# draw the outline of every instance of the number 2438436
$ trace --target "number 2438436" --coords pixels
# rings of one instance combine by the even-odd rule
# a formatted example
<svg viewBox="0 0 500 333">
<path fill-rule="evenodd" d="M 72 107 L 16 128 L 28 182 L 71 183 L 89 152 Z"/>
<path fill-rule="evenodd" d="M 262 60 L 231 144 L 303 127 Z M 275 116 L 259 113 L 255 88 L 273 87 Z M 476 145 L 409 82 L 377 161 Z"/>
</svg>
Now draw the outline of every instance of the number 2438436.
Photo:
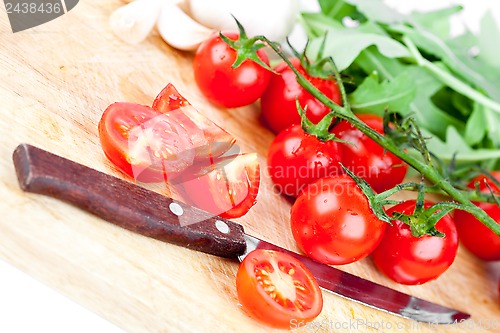
<svg viewBox="0 0 500 333">
<path fill-rule="evenodd" d="M 6 2 L 5 5 L 7 13 L 10 14 L 16 13 L 19 14 L 25 14 L 32 13 L 30 14 L 41 13 L 45 13 L 49 14 L 54 13 L 58 14 L 63 10 L 61 3 L 37 3 L 33 2 L 31 3 L 27 2 L 21 3 L 15 3 Z"/>
</svg>

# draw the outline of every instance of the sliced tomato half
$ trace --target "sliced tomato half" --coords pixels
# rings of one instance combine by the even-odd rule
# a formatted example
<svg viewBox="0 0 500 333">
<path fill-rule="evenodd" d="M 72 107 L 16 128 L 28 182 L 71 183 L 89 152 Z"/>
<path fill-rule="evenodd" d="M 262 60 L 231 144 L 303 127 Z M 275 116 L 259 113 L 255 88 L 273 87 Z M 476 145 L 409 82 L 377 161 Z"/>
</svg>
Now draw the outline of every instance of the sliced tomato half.
<svg viewBox="0 0 500 333">
<path fill-rule="evenodd" d="M 196 151 L 196 159 L 201 159 L 214 158 L 220 156 L 230 149 L 235 142 L 235 138 L 230 134 L 194 108 L 177 90 L 170 82 L 158 95 L 155 99 L 152 106 L 156 110 L 163 113 L 170 112 L 174 110 L 181 109 L 184 116 L 183 123 L 190 134 Z"/>
<path fill-rule="evenodd" d="M 180 120 L 182 116 L 179 111 L 166 114 L 162 114 L 147 106 L 131 103 L 118 102 L 111 105 L 104 112 L 99 123 L 99 132 L 101 144 L 105 155 L 121 170 L 134 179 L 145 182 L 158 182 L 172 178 L 193 164 L 195 155 L 193 143 L 190 138 L 190 134 Z"/>
<path fill-rule="evenodd" d="M 268 250 L 255 250 L 248 254 L 239 267 L 236 284 L 238 297 L 246 312 L 256 319 L 273 327 L 290 329 L 294 326 L 302 325 L 318 316 L 322 309 L 323 303 L 322 294 L 316 280 L 310 271 L 298 260 L 285 253 Z"/>
<path fill-rule="evenodd" d="M 200 163 L 195 163 L 192 168 L 184 172 L 176 181 L 177 187 L 180 188 L 183 198 L 187 203 L 214 214 L 227 218 L 235 218 L 240 217 L 247 213 L 252 206 L 256 203 L 260 180 L 260 169 L 256 153 L 224 157 L 218 159 L 212 164 L 200 165 Z"/>
</svg>

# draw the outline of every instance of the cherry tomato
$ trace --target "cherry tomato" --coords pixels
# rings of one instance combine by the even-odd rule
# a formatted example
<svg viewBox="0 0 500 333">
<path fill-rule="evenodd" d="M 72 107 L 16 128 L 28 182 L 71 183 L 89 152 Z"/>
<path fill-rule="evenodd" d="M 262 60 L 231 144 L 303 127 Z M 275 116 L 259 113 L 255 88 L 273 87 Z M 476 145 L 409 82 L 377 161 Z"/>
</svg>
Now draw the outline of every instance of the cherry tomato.
<svg viewBox="0 0 500 333">
<path fill-rule="evenodd" d="M 386 223 L 378 219 L 371 209 L 366 197 L 354 181 L 348 175 L 339 175 L 321 179 L 309 185 L 297 199 L 291 209 L 291 227 L 293 236 L 301 250 L 312 258 L 323 263 L 335 265 L 347 264 L 361 259 L 369 255 L 379 243 L 385 231 Z"/>
<path fill-rule="evenodd" d="M 413 236 L 408 225 L 400 221 L 392 221 L 393 225 L 387 227 L 385 234 L 380 244 L 375 250 L 372 255 L 373 260 L 379 270 L 391 279 L 399 283 L 409 285 L 415 285 L 424 283 L 437 278 L 448 269 L 453 262 L 457 253 L 458 243 L 458 237 L 456 228 L 453 220 L 450 215 L 446 215 L 438 221 L 435 227 L 439 231 L 445 234 L 445 237 L 440 237 L 425 235 L 417 238 Z M 394 212 L 409 214 L 414 212 L 416 202 L 413 199 L 394 206 L 387 211 L 390 216 Z M 431 206 L 431 202 L 426 202 L 425 207 Z"/>
<path fill-rule="evenodd" d="M 246 312 L 254 318 L 273 327 L 289 329 L 294 320 L 298 322 L 307 322 L 312 320 L 320 314 L 323 305 L 322 294 L 316 280 L 309 270 L 298 260 L 285 253 L 268 250 L 256 250 L 249 253 L 242 262 L 237 273 L 236 286 L 239 300 Z"/>
<path fill-rule="evenodd" d="M 231 148 L 235 142 L 234 137 L 195 109 L 191 105 L 176 89 L 170 82 L 159 94 L 154 101 L 152 107 L 156 110 L 162 113 L 170 112 L 174 110 L 182 109 L 182 112 L 176 112 L 185 116 L 182 122 L 189 133 L 195 147 L 195 159 L 201 160 L 220 156 Z"/>
<path fill-rule="evenodd" d="M 205 95 L 208 100 L 217 105 L 229 108 L 239 107 L 251 104 L 261 97 L 270 80 L 271 72 L 252 61 L 248 60 L 244 61 L 238 68 L 231 68 L 236 59 L 237 53 L 221 39 L 218 35 L 214 35 L 200 45 L 195 55 L 193 64 L 195 80 L 201 92 Z M 257 54 L 262 61 L 269 64 L 268 58 L 263 49 L 257 51 Z M 239 37 L 238 33 L 228 32 L 223 34 L 234 41 Z"/>
<path fill-rule="evenodd" d="M 123 172 L 137 180 L 147 182 L 158 182 L 171 177 L 184 170 L 192 164 L 195 156 L 193 143 L 190 139 L 190 135 L 181 121 L 182 115 L 175 112 L 167 114 L 162 114 L 147 106 L 130 103 L 114 103 L 105 110 L 99 123 L 99 132 L 101 144 L 105 155 Z"/>
<path fill-rule="evenodd" d="M 341 173 L 341 168 L 339 163 L 342 155 L 339 143 L 334 141 L 321 141 L 316 137 L 305 132 L 300 125 L 293 125 L 276 136 L 270 147 L 267 158 L 268 166 L 268 170 L 278 192 L 290 196 L 295 196 L 299 195 L 304 186 L 320 178 Z"/>
<path fill-rule="evenodd" d="M 180 177 L 181 194 L 187 203 L 214 214 L 227 218 L 235 218 L 240 217 L 247 213 L 252 206 L 256 203 L 260 180 L 259 164 L 257 158 L 257 153 L 226 157 L 216 160 L 214 164 L 205 165 L 200 168 L 195 164 L 195 172 L 186 171 Z"/>
<path fill-rule="evenodd" d="M 456 225 L 461 243 L 472 253 L 480 259 L 488 261 L 500 260 L 500 237 L 493 233 L 490 229 L 485 226 L 471 214 L 457 209 L 454 214 Z M 490 193 L 486 184 L 487 182 L 496 195 L 500 195 L 500 189 L 489 179 L 485 176 L 478 176 L 467 185 L 474 190 L 476 181 L 480 184 L 480 190 L 484 193 Z M 490 217 L 500 224 L 500 209 L 496 204 L 480 202 L 475 202 L 474 204 L 485 211 Z M 493 171 L 491 174 L 498 180 L 500 180 L 500 171 Z"/>
<path fill-rule="evenodd" d="M 262 117 L 264 121 L 273 132 L 278 133 L 292 125 L 296 124 L 300 124 L 301 120 L 296 107 L 296 99 L 298 99 L 302 107 L 306 109 L 307 118 L 316 124 L 327 114 L 331 111 L 318 100 L 304 89 L 297 81 L 294 73 L 284 61 L 274 68 L 277 74 L 272 74 L 270 82 L 261 99 L 261 103 Z M 302 67 L 298 58 L 291 58 L 290 60 L 295 67 L 317 88 L 324 94 L 338 104 L 342 103 L 340 91 L 337 85 L 336 81 L 314 77 L 306 73 L 305 69 Z"/>
<path fill-rule="evenodd" d="M 407 165 L 400 159 L 380 146 L 361 132 L 348 122 L 342 121 L 334 127 L 333 132 L 338 138 L 349 142 L 342 145 L 342 151 L 343 155 L 342 159 L 344 166 L 360 177 L 365 179 L 375 191 L 379 193 L 391 188 L 403 181 L 407 171 Z M 383 135 L 383 120 L 380 116 L 363 114 L 358 117 L 370 127 Z"/>
</svg>

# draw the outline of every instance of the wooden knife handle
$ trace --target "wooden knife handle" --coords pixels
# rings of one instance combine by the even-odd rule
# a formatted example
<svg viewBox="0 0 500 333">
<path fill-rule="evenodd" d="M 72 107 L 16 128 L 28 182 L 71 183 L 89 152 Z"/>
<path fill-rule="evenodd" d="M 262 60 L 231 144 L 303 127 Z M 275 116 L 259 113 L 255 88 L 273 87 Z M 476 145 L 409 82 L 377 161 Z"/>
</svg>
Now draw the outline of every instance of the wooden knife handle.
<svg viewBox="0 0 500 333">
<path fill-rule="evenodd" d="M 233 258 L 244 253 L 246 249 L 242 226 L 235 223 L 174 200 L 170 198 L 128 182 L 95 170 L 27 144 L 21 144 L 14 151 L 13 158 L 20 187 L 25 191 L 47 195 L 68 202 L 92 213 L 114 224 L 142 235 L 207 253 L 223 257 Z"/>
</svg>

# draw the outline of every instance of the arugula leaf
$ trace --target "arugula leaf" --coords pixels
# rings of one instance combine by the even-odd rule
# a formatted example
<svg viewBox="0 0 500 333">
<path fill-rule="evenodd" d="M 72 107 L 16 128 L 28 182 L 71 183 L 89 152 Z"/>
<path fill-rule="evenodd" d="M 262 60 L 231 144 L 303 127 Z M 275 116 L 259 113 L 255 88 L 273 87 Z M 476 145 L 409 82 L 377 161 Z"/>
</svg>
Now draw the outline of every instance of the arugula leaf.
<svg viewBox="0 0 500 333">
<path fill-rule="evenodd" d="M 446 134 L 446 127 L 451 125 L 462 130 L 464 129 L 464 123 L 443 111 L 434 104 L 431 99 L 444 85 L 427 71 L 415 65 L 403 65 L 398 60 L 385 57 L 379 53 L 373 46 L 366 50 L 356 59 L 356 63 L 368 73 L 375 71 L 380 74 L 383 79 L 392 81 L 396 79 L 400 73 L 405 72 L 407 77 L 410 77 L 415 87 L 415 93 L 414 97 L 410 102 L 408 108 L 401 108 L 397 110 L 401 115 L 406 116 L 411 115 L 416 119 L 417 123 L 439 137 L 444 138 Z"/>
<path fill-rule="evenodd" d="M 482 126 L 486 126 L 487 139 L 488 137 L 491 146 L 492 144 L 495 147 L 500 147 L 500 114 L 493 112 L 488 108 L 478 104 L 478 109 L 479 107 L 482 111 L 484 119 L 485 117 L 485 121 Z"/>
<path fill-rule="evenodd" d="M 324 36 L 326 32 L 335 31 L 339 31 L 344 29 L 342 23 L 335 20 L 321 13 L 301 13 L 301 19 L 309 37 L 319 37 Z"/>
<path fill-rule="evenodd" d="M 453 6 L 428 12 L 412 12 L 410 16 L 419 27 L 423 27 L 433 33 L 440 38 L 445 40 L 449 38 L 450 30 L 450 16 L 451 16 L 461 11 L 464 8 L 461 6 Z"/>
<path fill-rule="evenodd" d="M 335 62 L 340 71 L 348 68 L 363 50 L 370 46 L 375 45 L 381 53 L 388 57 L 396 58 L 409 56 L 409 53 L 405 46 L 389 37 L 377 34 L 364 32 L 354 29 L 347 29 L 327 34 L 325 43 L 324 54 L 334 55 Z M 313 59 L 316 57 L 324 38 L 321 37 L 311 40 L 308 50 L 308 56 Z"/>
<path fill-rule="evenodd" d="M 369 19 L 377 22 L 389 24 L 393 23 L 402 22 L 408 22 L 408 16 L 402 14 L 388 6 L 384 2 L 380 0 L 344 0 L 357 8 L 363 15 Z"/>
<path fill-rule="evenodd" d="M 473 104 L 471 100 L 461 94 L 454 92 L 452 92 L 451 100 L 453 107 L 461 113 L 461 115 L 466 117 L 471 115 L 473 109 L 472 104 Z"/>
<path fill-rule="evenodd" d="M 357 18 L 361 16 L 354 6 L 351 5 L 342 0 L 338 0 L 334 1 L 330 0 L 319 0 L 320 5 L 322 13 L 331 18 L 341 21 L 344 16 L 349 16 L 353 18 Z"/>
<path fill-rule="evenodd" d="M 430 137 L 427 141 L 427 148 L 431 151 L 438 157 L 445 162 L 449 162 L 453 159 L 455 154 L 456 161 L 460 164 L 467 163 L 472 163 L 483 162 L 487 160 L 497 159 L 500 158 L 500 149 L 477 149 L 475 150 L 469 147 L 460 134 L 454 127 L 449 126 L 446 131 L 446 140 L 443 141 L 436 137 Z M 422 129 L 424 136 L 429 136 L 429 133 Z"/>
<path fill-rule="evenodd" d="M 405 71 L 393 80 L 389 81 L 387 80 L 380 82 L 377 72 L 373 72 L 370 76 L 368 76 L 358 88 L 351 94 L 348 97 L 352 109 L 361 113 L 375 113 L 383 116 L 385 109 L 395 112 L 402 110 L 408 109 L 410 103 L 416 95 L 416 88 L 413 80 Z"/>
<path fill-rule="evenodd" d="M 376 46 L 371 46 L 361 52 L 355 62 L 358 65 L 363 69 L 366 74 L 376 71 L 382 79 L 389 80 L 393 80 L 398 74 L 405 70 L 406 67 L 398 60 L 393 58 L 389 58 L 384 56 L 377 50 Z"/>
<path fill-rule="evenodd" d="M 466 124 L 465 132 L 464 137 L 465 142 L 470 146 L 476 145 L 481 142 L 486 134 L 487 129 L 484 125 L 486 121 L 484 111 L 484 107 L 476 102 L 474 105 L 474 109 Z"/>
<path fill-rule="evenodd" d="M 497 69 L 500 69 L 500 64 L 498 60 L 500 52 L 500 30 L 491 12 L 488 11 L 483 17 L 481 21 L 480 27 L 479 42 L 479 59 L 484 62 Z"/>
<path fill-rule="evenodd" d="M 464 126 L 463 122 L 451 116 L 439 108 L 432 102 L 431 98 L 438 90 L 442 89 L 444 85 L 427 71 L 417 66 L 408 66 L 407 70 L 415 82 L 417 89 L 416 97 L 410 104 L 410 108 L 405 115 L 411 114 L 416 119 L 417 123 L 439 137 L 444 138 L 446 134 L 446 129 L 449 125 L 463 130 Z"/>
<path fill-rule="evenodd" d="M 447 65 L 453 72 L 461 77 L 461 79 L 471 83 L 477 87 L 484 89 L 492 98 L 500 101 L 500 87 L 494 84 L 487 79 L 492 73 L 489 68 L 485 68 L 487 64 L 481 63 L 472 58 L 467 55 L 467 50 L 463 50 L 462 47 L 452 42 L 448 42 L 441 39 L 428 31 L 421 29 L 417 29 L 401 25 L 392 25 L 389 30 L 400 33 L 406 36 L 421 49 L 430 54 L 441 59 L 443 63 Z"/>
<path fill-rule="evenodd" d="M 479 145 L 486 135 L 487 144 L 483 146 L 500 147 L 500 115 L 491 111 L 490 109 L 478 103 L 474 103 L 474 110 L 469 118 L 465 127 L 464 139 L 470 146 Z"/>
</svg>

